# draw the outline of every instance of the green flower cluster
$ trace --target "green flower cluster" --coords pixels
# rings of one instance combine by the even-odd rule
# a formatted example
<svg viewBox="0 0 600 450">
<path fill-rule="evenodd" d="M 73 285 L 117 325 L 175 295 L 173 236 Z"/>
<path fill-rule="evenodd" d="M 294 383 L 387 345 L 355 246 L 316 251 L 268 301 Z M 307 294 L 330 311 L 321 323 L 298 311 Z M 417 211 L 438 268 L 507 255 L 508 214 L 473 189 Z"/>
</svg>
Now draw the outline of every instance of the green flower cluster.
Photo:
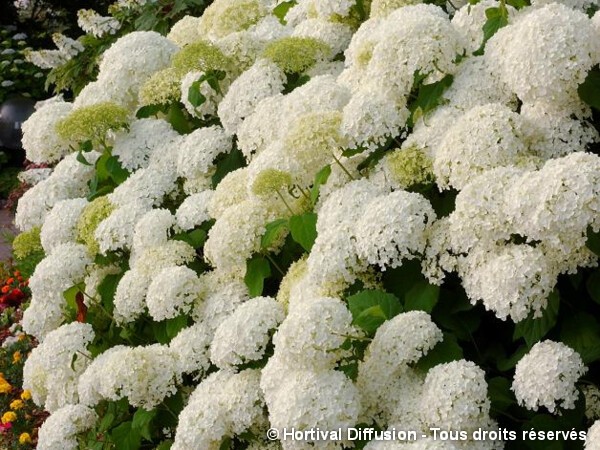
<svg viewBox="0 0 600 450">
<path fill-rule="evenodd" d="M 272 61 L 281 69 L 287 73 L 301 73 L 313 66 L 318 61 L 326 56 L 331 50 L 329 46 L 320 40 L 312 38 L 296 37 L 285 37 L 269 44 L 264 51 L 263 56 Z"/>
<path fill-rule="evenodd" d="M 174 55 L 170 65 L 182 76 L 191 71 L 200 71 L 205 72 L 219 70 L 227 72 L 231 70 L 232 66 L 232 62 L 219 48 L 212 44 L 201 40 L 191 44 L 187 45 Z"/>
<path fill-rule="evenodd" d="M 76 225 L 77 239 L 81 243 L 86 245 L 92 254 L 95 254 L 99 252 L 99 246 L 94 236 L 96 229 L 102 220 L 106 218 L 113 212 L 115 208 L 106 196 L 102 196 L 97 198 L 87 205 L 86 205 L 81 214 Z"/>
<path fill-rule="evenodd" d="M 406 149 L 399 149 L 395 150 L 388 155 L 385 160 L 385 164 L 394 181 L 401 187 L 406 188 L 416 185 L 424 185 L 432 183 L 435 181 L 433 170 L 432 160 L 422 151 L 415 147 L 410 147 Z"/>
<path fill-rule="evenodd" d="M 75 142 L 84 142 L 90 140 L 94 142 L 103 142 L 108 131 L 121 129 L 127 127 L 129 114 L 126 109 L 112 102 L 103 102 L 89 106 L 76 109 L 56 125 L 56 130 L 60 137 L 68 141 Z"/>
<path fill-rule="evenodd" d="M 22 260 L 36 253 L 43 252 L 40 236 L 40 227 L 35 227 L 16 236 L 12 244 L 13 248 L 13 253 L 16 259 Z"/>
</svg>

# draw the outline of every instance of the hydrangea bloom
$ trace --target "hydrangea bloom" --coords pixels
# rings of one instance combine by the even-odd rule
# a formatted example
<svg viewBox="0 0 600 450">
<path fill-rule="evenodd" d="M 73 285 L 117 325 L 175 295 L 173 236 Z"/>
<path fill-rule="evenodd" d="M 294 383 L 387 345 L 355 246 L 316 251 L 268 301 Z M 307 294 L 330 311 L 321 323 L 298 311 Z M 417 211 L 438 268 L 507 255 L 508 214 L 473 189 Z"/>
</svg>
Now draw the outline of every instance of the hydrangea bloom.
<svg viewBox="0 0 600 450">
<path fill-rule="evenodd" d="M 564 344 L 547 340 L 535 344 L 531 349 L 517 364 L 513 381 L 512 389 L 520 405 L 536 411 L 542 406 L 554 413 L 558 407 L 572 410 L 579 395 L 575 385 L 578 380 L 587 370 L 579 354 Z"/>
</svg>

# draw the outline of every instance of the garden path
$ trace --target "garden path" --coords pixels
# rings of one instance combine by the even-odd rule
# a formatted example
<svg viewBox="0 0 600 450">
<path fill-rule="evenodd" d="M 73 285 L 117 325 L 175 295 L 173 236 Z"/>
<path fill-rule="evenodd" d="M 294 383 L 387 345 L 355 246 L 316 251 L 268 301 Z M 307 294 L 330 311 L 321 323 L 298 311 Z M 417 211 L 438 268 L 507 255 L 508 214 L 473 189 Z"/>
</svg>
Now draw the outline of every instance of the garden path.
<svg viewBox="0 0 600 450">
<path fill-rule="evenodd" d="M 11 232 L 11 233 L 15 231 L 14 222 L 14 218 L 13 214 L 9 211 L 5 210 L 0 210 L 0 261 L 7 261 L 11 256 L 12 250 L 11 245 L 5 242 L 3 238 L 6 232 Z"/>
</svg>

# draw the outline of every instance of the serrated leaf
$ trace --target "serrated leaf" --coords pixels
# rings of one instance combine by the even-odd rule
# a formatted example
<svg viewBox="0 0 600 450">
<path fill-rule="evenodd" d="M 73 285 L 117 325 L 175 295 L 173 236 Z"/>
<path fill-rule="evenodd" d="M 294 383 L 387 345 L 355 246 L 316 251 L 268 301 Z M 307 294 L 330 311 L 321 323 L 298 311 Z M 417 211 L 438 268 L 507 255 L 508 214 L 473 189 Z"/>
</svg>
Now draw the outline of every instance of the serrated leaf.
<svg viewBox="0 0 600 450">
<path fill-rule="evenodd" d="M 316 226 L 317 216 L 315 213 L 310 212 L 300 215 L 292 216 L 289 220 L 289 227 L 293 240 L 299 244 L 308 252 L 310 252 L 317 236 Z"/>
<path fill-rule="evenodd" d="M 373 290 L 364 290 L 347 298 L 349 309 L 353 317 L 353 323 L 361 328 L 370 334 L 374 334 L 378 327 L 386 321 L 394 317 L 403 311 L 402 305 L 396 296 L 383 291 Z"/>
<path fill-rule="evenodd" d="M 287 231 L 288 227 L 288 221 L 285 219 L 278 219 L 269 223 L 265 226 L 266 230 L 261 239 L 261 248 L 266 249 L 270 247 L 281 235 Z"/>
<path fill-rule="evenodd" d="M 244 279 L 246 285 L 249 291 L 250 297 L 256 297 L 262 294 L 264 286 L 264 280 L 271 275 L 271 269 L 268 260 L 260 256 L 256 256 L 247 261 L 246 273 Z"/>
<path fill-rule="evenodd" d="M 544 311 L 541 318 L 534 319 L 532 315 L 516 324 L 513 336 L 513 341 L 523 337 L 529 348 L 539 341 L 553 328 L 557 321 L 560 302 L 560 298 L 557 291 L 553 291 L 548 298 L 548 304 Z"/>
<path fill-rule="evenodd" d="M 406 293 L 404 301 L 405 308 L 407 311 L 416 310 L 421 310 L 430 314 L 438 301 L 440 292 L 440 287 L 436 285 L 432 285 L 425 281 L 419 281 Z"/>
<path fill-rule="evenodd" d="M 454 335 L 449 333 L 444 333 L 443 341 L 439 343 L 417 362 L 416 368 L 424 372 L 426 372 L 433 367 L 440 364 L 447 363 L 453 361 L 463 359 L 463 352 Z"/>
<path fill-rule="evenodd" d="M 581 357 L 586 365 L 600 359 L 600 325 L 593 315 L 581 311 L 565 319 L 562 325 L 560 336 L 561 341 L 577 352 Z"/>
<path fill-rule="evenodd" d="M 327 165 L 320 170 L 316 175 L 310 194 L 311 201 L 314 206 L 319 196 L 321 186 L 327 183 L 327 181 L 331 173 L 331 166 Z"/>
</svg>

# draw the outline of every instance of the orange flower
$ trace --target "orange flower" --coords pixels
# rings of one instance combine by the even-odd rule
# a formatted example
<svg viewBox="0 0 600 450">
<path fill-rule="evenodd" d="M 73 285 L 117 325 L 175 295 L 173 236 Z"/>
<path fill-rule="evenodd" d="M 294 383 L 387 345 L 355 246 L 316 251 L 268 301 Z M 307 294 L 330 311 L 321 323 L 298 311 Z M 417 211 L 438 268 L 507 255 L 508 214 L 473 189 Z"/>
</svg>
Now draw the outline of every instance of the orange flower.
<svg viewBox="0 0 600 450">
<path fill-rule="evenodd" d="M 13 353 L 13 364 L 16 364 L 21 361 L 22 357 L 22 355 L 20 351 L 17 351 Z"/>
<path fill-rule="evenodd" d="M 1 288 L 1 292 L 4 294 L 8 293 L 11 289 L 11 287 L 7 285 L 6 285 Z"/>
<path fill-rule="evenodd" d="M 21 275 L 20 271 L 15 271 L 14 274 L 15 278 L 16 277 L 22 276 Z"/>
<path fill-rule="evenodd" d="M 31 392 L 28 390 L 24 390 L 21 394 L 21 396 L 20 396 L 22 400 L 26 401 L 31 399 Z"/>
<path fill-rule="evenodd" d="M 8 285 L 13 284 L 15 280 L 13 279 L 15 278 L 10 277 L 12 278 L 8 278 L 6 281 L 7 286 Z"/>
</svg>

